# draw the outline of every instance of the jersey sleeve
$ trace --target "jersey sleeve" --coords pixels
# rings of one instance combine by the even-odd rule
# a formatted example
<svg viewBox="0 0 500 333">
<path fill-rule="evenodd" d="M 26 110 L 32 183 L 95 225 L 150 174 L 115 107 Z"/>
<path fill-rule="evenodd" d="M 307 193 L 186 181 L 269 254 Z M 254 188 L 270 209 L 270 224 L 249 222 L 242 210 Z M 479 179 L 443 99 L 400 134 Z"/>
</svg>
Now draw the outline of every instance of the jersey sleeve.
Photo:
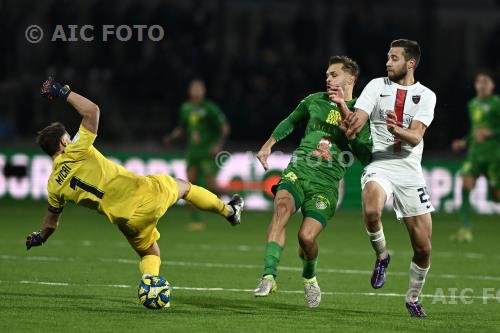
<svg viewBox="0 0 500 333">
<path fill-rule="evenodd" d="M 428 127 L 429 127 L 433 119 L 434 115 L 434 111 L 436 103 L 436 95 L 432 92 L 431 92 L 426 96 L 422 96 L 422 101 L 421 99 L 420 103 L 423 103 L 419 108 L 413 119 L 421 122 Z"/>
<path fill-rule="evenodd" d="M 289 135 L 293 130 L 309 116 L 309 112 L 308 107 L 309 102 L 308 98 L 304 98 L 289 116 L 279 123 L 272 133 L 271 136 L 276 139 L 277 142 L 283 139 Z"/>
<path fill-rule="evenodd" d="M 228 122 L 224 114 L 221 110 L 218 105 L 212 102 L 211 104 L 210 102 L 210 107 L 215 123 L 221 127 Z"/>
<path fill-rule="evenodd" d="M 67 156 L 71 157 L 76 160 L 76 159 L 80 159 L 84 157 L 88 152 L 92 146 L 94 142 L 97 135 L 93 133 L 87 129 L 82 125 L 80 125 L 79 131 L 76 133 L 71 142 L 64 150 L 64 152 Z"/>
<path fill-rule="evenodd" d="M 490 129 L 493 133 L 494 137 L 498 140 L 500 140 L 500 97 L 496 96 L 495 101 L 492 106 L 492 108 L 491 112 L 493 113 L 491 118 Z"/>
<path fill-rule="evenodd" d="M 366 85 L 361 94 L 357 100 L 354 107 L 363 111 L 370 115 L 375 108 L 377 103 L 377 95 L 379 92 L 379 79 L 373 79 Z"/>
<path fill-rule="evenodd" d="M 188 128 L 188 114 L 187 107 L 183 104 L 180 109 L 179 114 L 179 127 L 186 131 Z"/>
<path fill-rule="evenodd" d="M 351 151 L 360 162 L 364 166 L 368 165 L 372 159 L 372 150 L 373 144 L 370 129 L 370 125 L 368 120 L 362 129 L 357 135 L 354 140 L 349 140 L 348 146 Z"/>
<path fill-rule="evenodd" d="M 463 138 L 466 142 L 468 147 L 469 146 L 473 143 L 472 137 L 473 139 L 473 132 L 472 127 L 473 129 L 472 118 L 472 112 L 471 114 L 472 105 L 471 107 L 472 100 L 467 103 L 467 114 L 469 121 L 469 129 L 465 136 Z"/>
<path fill-rule="evenodd" d="M 53 193 L 49 191 L 48 200 L 48 206 L 49 204 L 48 210 L 53 213 L 58 214 L 62 211 L 63 207 L 64 209 L 65 202 L 64 200 Z"/>
</svg>

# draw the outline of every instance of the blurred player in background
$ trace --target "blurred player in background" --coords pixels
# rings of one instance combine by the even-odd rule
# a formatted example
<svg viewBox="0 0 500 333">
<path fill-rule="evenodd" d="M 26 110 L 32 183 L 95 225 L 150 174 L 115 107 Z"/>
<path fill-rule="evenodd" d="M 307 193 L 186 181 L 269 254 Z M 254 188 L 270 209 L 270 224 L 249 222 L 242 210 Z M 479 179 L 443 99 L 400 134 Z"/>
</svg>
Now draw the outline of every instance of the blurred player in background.
<svg viewBox="0 0 500 333">
<path fill-rule="evenodd" d="M 414 73 L 419 63 L 421 52 L 417 42 L 400 38 L 391 43 L 386 66 L 388 77 L 375 78 L 366 86 L 355 104 L 356 112 L 350 113 L 345 122 L 348 129 L 346 133 L 349 138 L 356 134 L 369 118 L 373 140 L 373 161 L 363 170 L 362 181 L 362 197 L 364 221 L 370 240 L 377 257 L 371 280 L 372 287 L 378 289 L 384 285 L 386 270 L 390 262 L 390 256 L 387 250 L 381 219 L 383 208 L 388 198 L 393 194 L 395 212 L 398 219 L 404 221 L 410 237 L 413 249 L 413 256 L 410 266 L 410 283 L 405 305 L 412 317 L 425 317 L 426 315 L 418 299 L 424 284 L 430 265 L 432 225 L 431 213 L 434 209 L 430 201 L 421 167 L 424 133 L 433 120 L 436 97 L 432 91 L 414 79 Z"/>
<path fill-rule="evenodd" d="M 83 118 L 78 132 L 72 139 L 61 123 L 51 124 L 38 133 L 37 143 L 53 160 L 53 170 L 48 181 L 48 211 L 43 220 L 40 231 L 29 234 L 26 243 L 27 249 L 44 244 L 58 226 L 60 215 L 66 203 L 71 202 L 90 208 L 104 215 L 120 229 L 140 257 L 140 269 L 143 276 L 158 276 L 160 267 L 160 251 L 157 241 L 161 236 L 156 227 L 158 221 L 177 200 L 184 199 L 199 209 L 214 212 L 224 217 L 233 225 L 239 224 L 243 203 L 242 198 L 236 194 L 227 205 L 214 194 L 203 188 L 182 180 L 173 178 L 167 175 L 159 175 L 139 176 L 104 157 L 93 145 L 97 135 L 100 111 L 96 104 L 49 78 L 42 86 L 42 94 L 51 99 L 62 98 L 72 105 Z"/>
<path fill-rule="evenodd" d="M 188 143 L 186 151 L 187 173 L 189 181 L 195 183 L 202 184 L 212 191 L 219 194 L 225 192 L 218 187 L 215 179 L 217 172 L 217 166 L 215 161 L 215 157 L 221 150 L 230 132 L 230 127 L 224 115 L 218 106 L 212 101 L 205 98 L 206 94 L 206 87 L 204 82 L 199 79 L 195 79 L 190 82 L 188 90 L 189 100 L 182 104 L 180 110 L 180 118 L 179 125 L 168 135 L 164 137 L 164 143 L 167 145 L 180 138 L 187 137 Z M 193 213 L 193 219 L 198 222 L 191 225 L 192 229 L 203 229 L 205 225 L 201 222 L 201 215 L 196 209 Z"/>
<path fill-rule="evenodd" d="M 268 229 L 265 252 L 263 277 L 254 293 L 255 296 L 266 296 L 277 289 L 276 278 L 278 266 L 286 238 L 286 227 L 293 214 L 301 208 L 303 219 L 298 235 L 299 241 L 299 255 L 303 264 L 303 276 L 306 303 L 311 308 L 319 306 L 321 299 L 321 292 L 316 277 L 316 269 L 318 253 L 318 246 L 316 239 L 335 213 L 337 206 L 339 183 L 343 177 L 349 164 L 345 157 L 345 152 L 353 152 L 364 165 L 371 160 L 371 138 L 368 125 L 352 140 L 348 140 L 340 127 L 343 115 L 338 105 L 343 105 L 347 111 L 354 106 L 356 100 L 352 95 L 355 82 L 359 74 L 359 68 L 356 62 L 346 56 L 335 56 L 330 58 L 326 74 L 326 87 L 331 99 L 326 92 L 317 92 L 306 97 L 289 116 L 278 125 L 268 140 L 262 147 L 257 156 L 264 169 L 268 169 L 268 158 L 274 145 L 286 137 L 300 125 L 305 124 L 305 133 L 288 166 L 282 173 L 279 183 L 273 187 L 274 197 L 274 213 Z"/>
<path fill-rule="evenodd" d="M 477 178 L 481 175 L 486 176 L 489 185 L 488 194 L 496 202 L 500 202 L 500 96 L 493 94 L 495 86 L 492 76 L 486 72 L 480 72 L 476 74 L 475 83 L 476 97 L 471 100 L 468 104 L 468 111 L 470 120 L 471 128 L 469 135 L 463 139 L 455 140 L 452 145 L 453 151 L 458 151 L 467 147 L 468 151 L 467 156 L 461 168 L 461 173 L 463 177 L 462 192 L 462 204 L 459 211 L 461 226 L 457 233 L 451 236 L 451 239 L 460 242 L 470 242 L 473 238 L 471 230 L 472 223 L 470 215 L 471 213 L 470 194 L 476 183 Z"/>
</svg>

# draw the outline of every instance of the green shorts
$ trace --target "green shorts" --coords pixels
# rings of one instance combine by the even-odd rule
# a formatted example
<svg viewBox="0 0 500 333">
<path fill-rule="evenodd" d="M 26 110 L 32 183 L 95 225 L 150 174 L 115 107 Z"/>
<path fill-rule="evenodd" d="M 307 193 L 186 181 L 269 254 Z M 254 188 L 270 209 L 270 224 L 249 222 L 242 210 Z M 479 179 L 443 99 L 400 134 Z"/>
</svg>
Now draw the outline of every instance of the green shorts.
<svg viewBox="0 0 500 333">
<path fill-rule="evenodd" d="M 210 177 L 215 177 L 218 169 L 216 163 L 215 158 L 208 154 L 200 155 L 192 155 L 188 154 L 186 158 L 187 166 L 188 169 L 192 168 L 196 168 L 198 171 L 198 177 L 201 178 Z"/>
<path fill-rule="evenodd" d="M 476 178 L 483 175 L 488 179 L 488 183 L 490 188 L 500 188 L 500 159 L 476 159 L 468 157 L 464 162 L 461 168 L 461 174 L 464 176 L 472 176 Z"/>
<path fill-rule="evenodd" d="M 301 209 L 304 218 L 309 217 L 314 219 L 320 222 L 324 228 L 335 213 L 338 199 L 339 182 L 318 183 L 318 176 L 313 178 L 305 176 L 300 170 L 292 166 L 288 166 L 283 172 L 279 183 L 273 187 L 273 194 L 282 189 L 289 192 L 294 198 L 296 210 Z"/>
</svg>

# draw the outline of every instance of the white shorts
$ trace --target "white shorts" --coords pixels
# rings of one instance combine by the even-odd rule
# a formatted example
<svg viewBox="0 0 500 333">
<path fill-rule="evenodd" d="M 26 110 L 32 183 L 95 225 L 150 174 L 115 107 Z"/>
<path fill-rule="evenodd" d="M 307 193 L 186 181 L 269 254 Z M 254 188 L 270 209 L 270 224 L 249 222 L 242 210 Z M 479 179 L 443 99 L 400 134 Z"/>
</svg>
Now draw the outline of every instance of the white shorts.
<svg viewBox="0 0 500 333">
<path fill-rule="evenodd" d="M 414 174 L 410 176 L 395 172 L 391 172 L 387 170 L 368 165 L 364 170 L 361 179 L 361 184 L 362 190 L 370 180 L 378 183 L 384 190 L 388 198 L 393 194 L 393 205 L 396 215 L 399 220 L 405 217 L 412 217 L 421 215 L 432 212 L 435 210 L 431 203 L 423 175 L 421 174 Z"/>
</svg>

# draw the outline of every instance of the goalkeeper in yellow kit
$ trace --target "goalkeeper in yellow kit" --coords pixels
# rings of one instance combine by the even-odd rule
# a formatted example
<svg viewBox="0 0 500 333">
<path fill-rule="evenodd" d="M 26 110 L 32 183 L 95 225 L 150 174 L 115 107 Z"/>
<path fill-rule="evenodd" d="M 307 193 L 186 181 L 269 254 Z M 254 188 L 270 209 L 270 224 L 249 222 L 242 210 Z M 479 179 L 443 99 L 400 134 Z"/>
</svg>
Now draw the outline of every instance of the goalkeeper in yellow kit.
<svg viewBox="0 0 500 333">
<path fill-rule="evenodd" d="M 226 204 L 210 191 L 185 181 L 161 174 L 157 175 L 139 176 L 104 157 L 93 145 L 98 129 L 100 110 L 93 102 L 49 78 L 42 86 L 41 93 L 50 99 L 62 98 L 72 105 L 83 118 L 78 132 L 72 139 L 61 123 L 54 123 L 46 127 L 38 133 L 37 141 L 40 146 L 53 160 L 53 170 L 48 181 L 48 211 L 43 220 L 40 231 L 31 233 L 26 240 L 27 249 L 43 244 L 58 227 L 60 215 L 66 202 L 71 202 L 87 207 L 107 216 L 111 223 L 116 224 L 140 257 L 140 269 L 143 275 L 159 276 L 160 260 L 160 251 L 157 241 L 160 237 L 156 224 L 166 211 L 180 199 L 184 199 L 199 209 L 216 213 L 224 217 L 233 225 L 239 224 L 244 203 L 240 195 L 235 195 L 230 202 Z"/>
</svg>

